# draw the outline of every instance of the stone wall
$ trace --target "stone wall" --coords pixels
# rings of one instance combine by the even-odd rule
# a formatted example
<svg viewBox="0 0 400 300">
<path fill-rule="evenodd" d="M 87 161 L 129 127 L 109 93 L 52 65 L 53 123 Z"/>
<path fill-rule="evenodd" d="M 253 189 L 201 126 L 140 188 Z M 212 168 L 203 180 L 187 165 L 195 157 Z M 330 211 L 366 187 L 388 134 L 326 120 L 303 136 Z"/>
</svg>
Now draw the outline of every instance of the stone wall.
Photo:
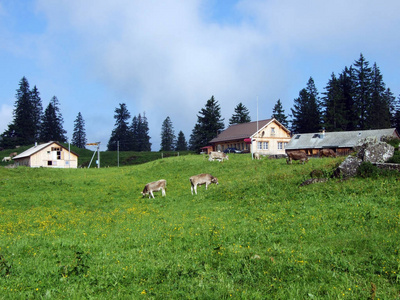
<svg viewBox="0 0 400 300">
<path fill-rule="evenodd" d="M 395 170 L 400 172 L 400 164 L 388 163 L 374 163 L 372 164 L 376 166 L 376 167 L 380 169 L 391 170 Z"/>
</svg>

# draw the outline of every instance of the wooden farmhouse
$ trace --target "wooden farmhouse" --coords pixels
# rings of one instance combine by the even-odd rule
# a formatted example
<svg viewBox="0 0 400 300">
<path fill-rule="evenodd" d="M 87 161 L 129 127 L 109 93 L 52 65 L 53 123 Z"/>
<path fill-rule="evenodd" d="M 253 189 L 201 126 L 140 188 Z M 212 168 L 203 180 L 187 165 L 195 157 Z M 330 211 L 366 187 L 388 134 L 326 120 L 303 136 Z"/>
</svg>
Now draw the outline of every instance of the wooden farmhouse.
<svg viewBox="0 0 400 300">
<path fill-rule="evenodd" d="M 17 155 L 13 159 L 18 166 L 38 167 L 61 168 L 77 168 L 78 162 L 78 156 L 75 152 L 70 151 L 59 143 L 52 141 L 47 143 L 35 146 Z"/>
<path fill-rule="evenodd" d="M 223 151 L 228 148 L 234 148 L 246 152 L 260 153 L 262 155 L 274 155 L 285 154 L 285 148 L 291 138 L 290 131 L 275 119 L 269 119 L 232 125 L 222 132 L 215 138 L 210 141 L 214 151 Z"/>
<path fill-rule="evenodd" d="M 400 138 L 398 132 L 394 127 L 389 129 L 365 130 L 333 132 L 326 132 L 299 134 L 295 134 L 287 145 L 286 150 L 288 152 L 296 150 L 301 150 L 310 156 L 317 156 L 320 150 L 326 148 L 334 150 L 337 155 L 347 155 L 353 151 L 353 148 L 359 140 L 370 137 L 375 138 L 380 141 L 382 137 L 389 136 L 397 138 Z"/>
</svg>

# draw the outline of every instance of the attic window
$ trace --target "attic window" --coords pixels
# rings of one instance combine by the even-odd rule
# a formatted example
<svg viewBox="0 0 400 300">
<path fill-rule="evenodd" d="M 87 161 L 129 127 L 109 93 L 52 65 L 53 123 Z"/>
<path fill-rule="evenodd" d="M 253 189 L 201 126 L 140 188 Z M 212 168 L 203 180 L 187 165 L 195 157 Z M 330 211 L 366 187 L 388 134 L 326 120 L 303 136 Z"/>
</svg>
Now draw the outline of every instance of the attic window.
<svg viewBox="0 0 400 300">
<path fill-rule="evenodd" d="M 301 135 L 297 135 L 295 138 L 295 139 L 299 139 Z"/>
<path fill-rule="evenodd" d="M 320 137 L 319 134 L 314 134 L 312 138 L 319 138 Z"/>
</svg>

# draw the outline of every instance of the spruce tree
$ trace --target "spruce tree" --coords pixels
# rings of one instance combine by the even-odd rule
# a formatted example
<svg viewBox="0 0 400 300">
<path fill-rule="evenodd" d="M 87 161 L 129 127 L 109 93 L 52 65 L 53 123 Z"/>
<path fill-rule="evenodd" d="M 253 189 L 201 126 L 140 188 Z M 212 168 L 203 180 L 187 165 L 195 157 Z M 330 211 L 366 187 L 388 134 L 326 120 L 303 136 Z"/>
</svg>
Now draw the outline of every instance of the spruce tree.
<svg viewBox="0 0 400 300">
<path fill-rule="evenodd" d="M 250 122 L 251 120 L 248 109 L 240 102 L 235 108 L 234 110 L 235 112 L 229 120 L 229 125 L 244 123 Z"/>
<path fill-rule="evenodd" d="M 340 131 L 345 130 L 346 126 L 345 105 L 345 99 L 342 92 L 339 79 L 332 72 L 331 78 L 325 88 L 327 90 L 323 94 L 322 100 L 321 104 L 322 108 L 323 121 L 325 130 L 330 131 Z"/>
<path fill-rule="evenodd" d="M 369 128 L 368 127 L 367 119 L 368 115 L 368 109 L 371 104 L 371 93 L 372 95 L 371 86 L 371 82 L 372 72 L 369 66 L 369 62 L 365 60 L 364 56 L 361 53 L 359 60 L 354 63 L 356 79 L 355 94 L 355 99 L 357 107 L 357 112 L 359 116 L 358 129 L 364 130 Z"/>
<path fill-rule="evenodd" d="M 42 125 L 40 135 L 40 140 L 43 142 L 55 141 L 62 142 L 67 142 L 66 132 L 63 128 L 63 118 L 59 106 L 59 101 L 55 95 L 51 100 L 44 113 Z"/>
<path fill-rule="evenodd" d="M 143 118 L 140 113 L 137 118 L 138 122 L 137 133 L 136 137 L 137 145 L 137 150 L 135 151 L 151 151 L 151 146 L 149 132 L 148 122 L 145 113 L 143 113 Z"/>
<path fill-rule="evenodd" d="M 319 131 L 321 127 L 321 116 L 319 99 L 317 90 L 314 83 L 314 80 L 310 77 L 306 88 L 302 89 L 299 93 L 299 97 L 294 100 L 294 107 L 295 108 L 291 109 L 292 113 L 292 131 L 295 133 L 310 133 Z"/>
<path fill-rule="evenodd" d="M 85 123 L 81 113 L 79 112 L 74 122 L 74 128 L 72 140 L 72 144 L 78 147 L 79 148 L 85 148 L 87 142 L 85 128 Z"/>
<path fill-rule="evenodd" d="M 13 113 L 13 120 L 11 124 L 9 124 L 8 128 L 2 135 L 2 146 L 6 148 L 12 148 L 18 145 L 27 145 L 35 143 L 37 125 L 35 122 L 34 116 L 31 112 L 35 109 L 31 100 L 31 94 L 28 81 L 24 76 L 20 81 L 18 90 L 17 88 L 15 107 Z"/>
<path fill-rule="evenodd" d="M 132 137 L 132 139 L 130 145 L 130 149 L 133 151 L 139 151 L 138 136 L 138 132 L 139 124 L 137 116 L 134 116 L 131 123 L 130 130 Z"/>
<path fill-rule="evenodd" d="M 194 151 L 199 151 L 201 147 L 205 146 L 223 130 L 224 126 L 223 119 L 221 119 L 221 114 L 220 107 L 214 97 L 213 95 L 207 102 L 204 109 L 203 107 L 199 112 L 199 115 L 197 115 L 198 120 L 193 129 L 190 139 L 190 149 Z"/>
<path fill-rule="evenodd" d="M 345 131 L 351 131 L 357 129 L 359 117 L 356 100 L 355 99 L 355 72 L 353 67 L 345 67 L 344 71 L 339 75 L 339 82 L 341 97 L 342 97 L 341 102 L 343 102 L 344 110 L 343 114 L 344 122 L 342 129 Z"/>
<path fill-rule="evenodd" d="M 395 99 L 392 105 L 392 109 L 391 126 L 394 127 L 400 134 L 400 94 L 396 101 Z"/>
<path fill-rule="evenodd" d="M 109 151 L 116 151 L 118 147 L 118 141 L 119 143 L 119 150 L 126 151 L 130 150 L 130 144 L 132 137 L 128 124 L 128 119 L 130 118 L 130 114 L 127 108 L 125 103 L 120 103 L 119 106 L 115 110 L 114 118 L 115 120 L 115 127 L 112 132 L 107 147 Z"/>
<path fill-rule="evenodd" d="M 163 122 L 161 132 L 161 146 L 160 151 L 171 151 L 175 150 L 175 136 L 173 126 L 169 116 L 167 116 L 167 117 Z"/>
<path fill-rule="evenodd" d="M 370 104 L 367 109 L 366 125 L 365 125 L 367 129 L 381 129 L 390 127 L 390 118 L 391 120 L 390 107 L 394 100 L 394 96 L 391 94 L 390 90 L 391 89 L 387 90 L 383 81 L 383 77 L 379 69 L 375 63 L 374 63 L 371 74 L 372 74 L 371 81 L 371 99 Z"/>
<path fill-rule="evenodd" d="M 178 151 L 186 151 L 188 148 L 186 140 L 183 132 L 181 130 L 178 134 L 177 143 L 176 141 L 176 146 L 175 150 Z"/>
<path fill-rule="evenodd" d="M 43 115 L 43 109 L 42 102 L 40 97 L 40 93 L 35 85 L 31 91 L 31 100 L 33 108 L 32 111 L 32 115 L 35 128 L 35 141 L 38 141 L 40 138 L 40 134 L 41 126 Z"/>
<path fill-rule="evenodd" d="M 272 118 L 274 118 L 284 126 L 287 128 L 288 126 L 287 116 L 285 115 L 283 107 L 281 102 L 279 98 L 273 109 Z"/>
</svg>

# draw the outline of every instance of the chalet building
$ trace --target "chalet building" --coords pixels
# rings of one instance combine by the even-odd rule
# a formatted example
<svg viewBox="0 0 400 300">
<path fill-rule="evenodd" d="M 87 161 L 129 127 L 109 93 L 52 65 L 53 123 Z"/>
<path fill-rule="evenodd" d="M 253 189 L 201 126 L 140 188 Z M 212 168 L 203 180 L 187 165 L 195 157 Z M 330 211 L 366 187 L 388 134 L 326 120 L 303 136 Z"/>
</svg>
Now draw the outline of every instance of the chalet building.
<svg viewBox="0 0 400 300">
<path fill-rule="evenodd" d="M 337 155 L 347 155 L 354 150 L 353 148 L 359 140 L 369 137 L 376 138 L 379 142 L 382 137 L 389 136 L 400 138 L 396 128 L 390 128 L 388 129 L 366 130 L 333 132 L 326 132 L 299 134 L 294 135 L 286 147 L 286 151 L 288 152 L 296 150 L 301 150 L 310 156 L 317 156 L 322 148 L 329 148 L 335 151 Z"/>
<path fill-rule="evenodd" d="M 209 142 L 212 146 L 214 151 L 223 151 L 228 148 L 234 148 L 246 152 L 257 152 L 263 155 L 272 155 L 285 154 L 285 148 L 291 138 L 290 131 L 275 119 L 271 119 L 261 120 L 247 123 L 243 123 L 230 126 Z"/>
<path fill-rule="evenodd" d="M 51 141 L 47 143 L 35 146 L 23 152 L 12 158 L 18 166 L 38 167 L 61 168 L 77 168 L 78 162 L 78 154 L 70 151 L 58 142 Z"/>
</svg>

